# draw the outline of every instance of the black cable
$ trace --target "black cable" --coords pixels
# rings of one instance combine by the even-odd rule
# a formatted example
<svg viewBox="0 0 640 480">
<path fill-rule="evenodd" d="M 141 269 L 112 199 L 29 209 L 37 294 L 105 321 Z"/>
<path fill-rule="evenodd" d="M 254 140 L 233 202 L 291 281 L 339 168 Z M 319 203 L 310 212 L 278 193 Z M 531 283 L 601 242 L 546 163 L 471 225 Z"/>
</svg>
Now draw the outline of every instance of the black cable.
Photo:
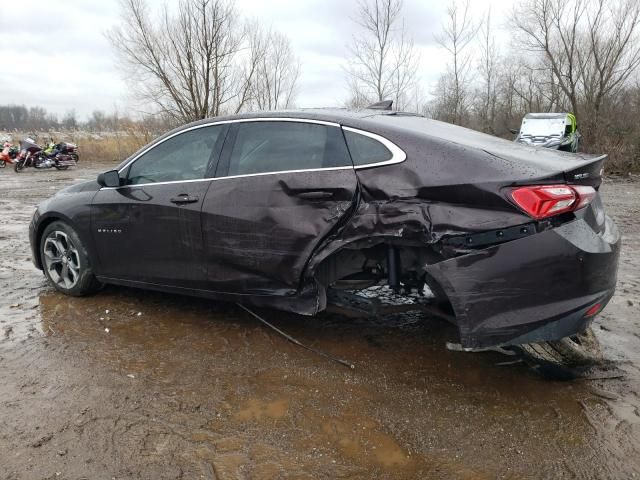
<svg viewBox="0 0 640 480">
<path fill-rule="evenodd" d="M 237 302 L 238 306 L 258 320 L 278 333 L 291 342 L 309 351 L 338 363 L 351 369 L 355 369 L 355 365 L 326 353 L 303 344 L 296 339 L 276 327 L 248 308 Z"/>
</svg>

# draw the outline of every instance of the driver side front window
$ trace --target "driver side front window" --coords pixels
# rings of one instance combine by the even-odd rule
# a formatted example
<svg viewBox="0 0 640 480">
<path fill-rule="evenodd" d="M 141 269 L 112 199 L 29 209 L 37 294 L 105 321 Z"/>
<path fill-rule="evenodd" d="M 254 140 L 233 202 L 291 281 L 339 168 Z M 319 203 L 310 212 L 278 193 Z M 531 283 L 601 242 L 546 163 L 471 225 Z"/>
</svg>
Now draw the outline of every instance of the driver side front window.
<svg viewBox="0 0 640 480">
<path fill-rule="evenodd" d="M 210 161 L 215 158 L 218 153 L 222 133 L 226 125 L 214 125 L 194 129 L 177 135 L 157 145 L 133 162 L 129 169 L 127 177 L 127 184 L 131 185 L 175 181 L 193 180 L 204 178 Z"/>
</svg>

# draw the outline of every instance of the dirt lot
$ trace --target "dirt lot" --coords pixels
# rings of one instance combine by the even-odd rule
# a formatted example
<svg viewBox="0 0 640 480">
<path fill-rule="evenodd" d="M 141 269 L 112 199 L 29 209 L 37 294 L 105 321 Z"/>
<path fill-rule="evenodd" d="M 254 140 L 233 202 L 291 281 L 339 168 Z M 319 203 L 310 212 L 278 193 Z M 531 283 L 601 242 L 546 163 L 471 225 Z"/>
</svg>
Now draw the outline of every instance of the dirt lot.
<svg viewBox="0 0 640 480">
<path fill-rule="evenodd" d="M 448 352 L 443 344 L 456 332 L 434 319 L 397 316 L 378 321 L 355 321 L 327 315 L 313 320 L 263 309 L 263 316 L 302 341 L 355 363 L 354 371 L 292 345 L 233 305 L 113 287 L 89 298 L 67 298 L 53 291 L 31 263 L 26 229 L 35 204 L 63 186 L 94 177 L 99 169 L 82 164 L 76 170 L 15 173 L 7 168 L 0 175 L 0 479 L 144 479 L 411 478 L 633 478 L 640 472 L 640 182 L 608 180 L 602 188 L 606 207 L 623 232 L 624 239 L 617 294 L 594 327 L 607 359 L 614 361 L 624 377 L 557 382 L 542 379 L 523 365 L 499 366 L 506 358 L 494 353 L 474 354 Z"/>
</svg>

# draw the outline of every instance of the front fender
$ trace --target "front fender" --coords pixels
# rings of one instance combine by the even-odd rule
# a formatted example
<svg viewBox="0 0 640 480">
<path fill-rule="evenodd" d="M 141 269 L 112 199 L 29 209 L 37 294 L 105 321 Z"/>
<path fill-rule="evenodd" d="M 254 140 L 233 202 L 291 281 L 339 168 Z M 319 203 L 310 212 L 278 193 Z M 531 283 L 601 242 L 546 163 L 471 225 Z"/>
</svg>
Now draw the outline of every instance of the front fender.
<svg viewBox="0 0 640 480">
<path fill-rule="evenodd" d="M 55 221 L 63 221 L 74 229 L 92 261 L 97 258 L 95 246 L 91 229 L 91 206 L 92 200 L 95 195 L 95 191 L 81 191 L 79 192 L 64 192 L 48 199 L 41 203 L 36 210 L 30 226 L 30 240 L 34 264 L 37 268 L 42 269 L 42 264 L 39 249 L 40 240 L 46 226 Z"/>
</svg>

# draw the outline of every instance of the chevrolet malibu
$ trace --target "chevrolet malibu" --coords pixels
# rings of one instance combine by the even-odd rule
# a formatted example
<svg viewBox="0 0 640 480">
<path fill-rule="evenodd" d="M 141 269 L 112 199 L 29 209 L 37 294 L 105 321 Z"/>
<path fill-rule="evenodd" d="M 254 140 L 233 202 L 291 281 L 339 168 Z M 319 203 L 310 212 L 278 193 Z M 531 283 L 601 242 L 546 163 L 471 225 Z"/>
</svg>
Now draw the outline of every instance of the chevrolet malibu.
<svg viewBox="0 0 640 480">
<path fill-rule="evenodd" d="M 386 284 L 401 295 L 428 289 L 435 295 L 434 302 L 457 327 L 463 348 L 475 348 L 557 340 L 582 332 L 609 301 L 615 289 L 620 240 L 616 226 L 605 213 L 598 193 L 605 156 L 566 153 L 521 145 L 463 128 L 396 111 L 368 110 L 305 110 L 221 117 L 197 122 L 168 132 L 95 180 L 66 188 L 38 206 L 29 229 L 34 263 L 57 290 L 70 295 L 86 295 L 107 283 L 207 297 L 314 315 L 326 309 L 335 291 L 356 290 Z"/>
</svg>

